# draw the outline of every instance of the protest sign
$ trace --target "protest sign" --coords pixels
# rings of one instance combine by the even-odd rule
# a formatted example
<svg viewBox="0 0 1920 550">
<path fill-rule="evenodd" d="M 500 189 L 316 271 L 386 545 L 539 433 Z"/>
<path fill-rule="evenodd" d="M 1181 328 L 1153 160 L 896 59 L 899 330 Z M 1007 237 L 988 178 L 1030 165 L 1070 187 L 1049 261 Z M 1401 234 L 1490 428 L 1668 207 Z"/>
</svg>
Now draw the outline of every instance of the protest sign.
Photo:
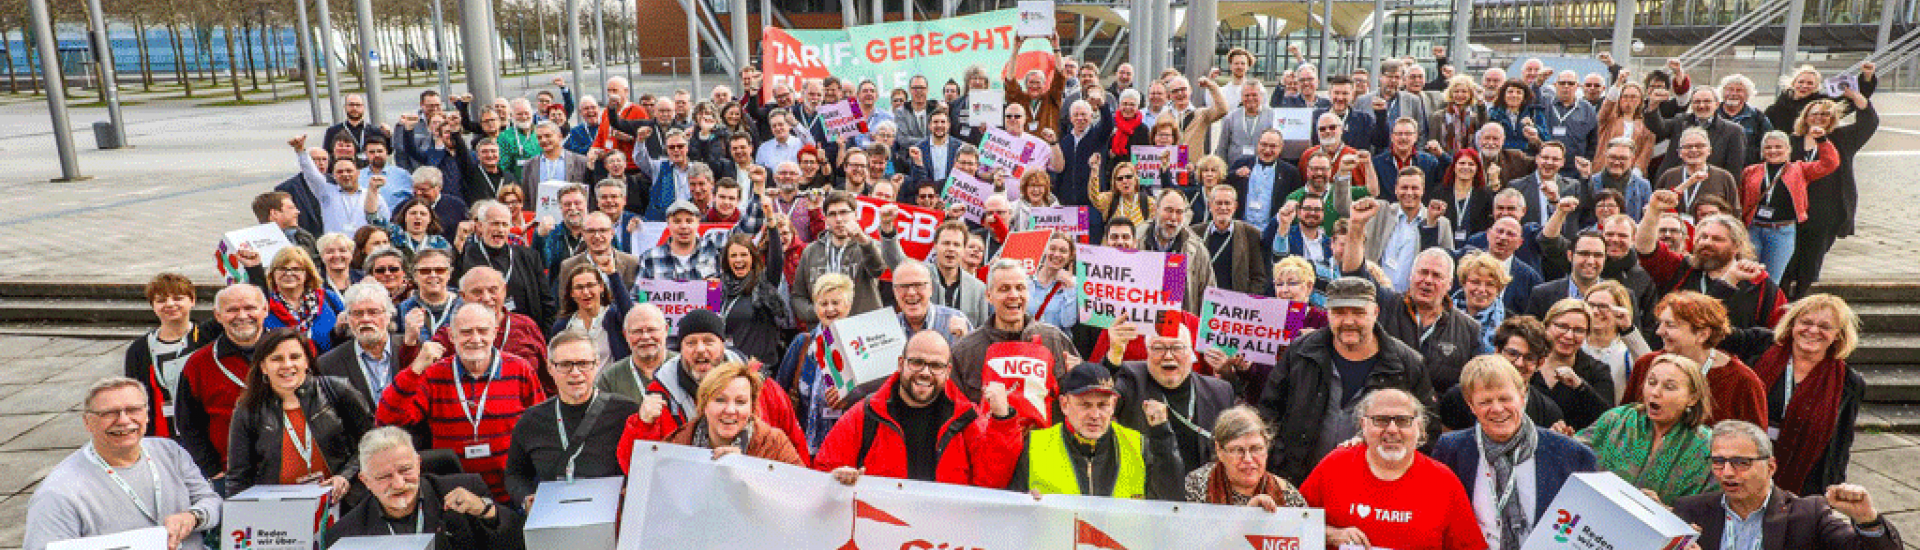
<svg viewBox="0 0 1920 550">
<path fill-rule="evenodd" d="M 322 529 L 330 523 L 334 504 L 329 487 L 322 485 L 257 485 L 226 499 L 222 504 L 220 547 L 226 550 L 310 550 L 321 539 Z"/>
<path fill-rule="evenodd" d="M 1086 242 L 1089 233 L 1090 217 L 1088 206 L 1055 206 L 1053 207 L 1037 207 L 1029 208 L 1029 221 L 1031 229 L 1049 229 L 1073 236 L 1080 242 Z"/>
<path fill-rule="evenodd" d="M 634 446 L 620 525 L 620 550 L 651 548 L 914 548 L 1095 548 L 1110 549 L 1201 548 L 1269 550 L 1316 550 L 1325 547 L 1325 513 L 1319 509 L 1281 508 L 1271 513 L 1257 507 L 1165 502 L 1065 495 L 1032 496 L 998 489 L 890 478 L 869 473 L 850 487 L 839 483 L 828 473 L 733 453 L 717 460 L 709 449 L 644 441 Z"/>
<path fill-rule="evenodd" d="M 1027 273 L 1035 273 L 1038 269 L 1047 244 L 1052 234 L 1052 230 L 1041 229 L 1010 233 L 1005 239 L 1000 249 L 998 259 L 1006 259 L 1019 261 Z"/>
<path fill-rule="evenodd" d="M 661 245 L 666 244 L 670 235 L 667 222 L 652 222 L 642 221 L 636 231 L 629 233 L 629 252 L 637 256 L 645 255 L 648 251 Z M 696 229 L 696 238 L 705 238 L 708 234 L 718 231 L 723 232 L 733 229 L 735 223 L 700 223 Z"/>
<path fill-rule="evenodd" d="M 48 542 L 44 550 L 168 550 L 168 533 L 166 527 L 155 526 L 110 534 Z"/>
<path fill-rule="evenodd" d="M 660 307 L 671 335 L 682 317 L 696 309 L 706 309 L 718 311 L 724 299 L 724 293 L 719 281 L 698 280 L 686 281 L 641 278 L 634 281 L 634 300 L 635 304 L 650 303 Z"/>
<path fill-rule="evenodd" d="M 1860 89 L 1857 75 L 1853 75 L 1842 74 L 1828 77 L 1822 82 L 1823 93 L 1828 96 L 1834 98 L 1838 98 L 1843 97 L 1848 90 L 1856 90 Z"/>
<path fill-rule="evenodd" d="M 215 256 L 217 270 L 227 279 L 228 284 L 246 281 L 245 267 L 241 265 L 238 255 L 239 250 L 249 249 L 258 253 L 263 266 L 270 265 L 275 255 L 281 250 L 292 245 L 283 229 L 276 224 L 270 222 L 227 232 L 217 246 Z M 313 258 L 316 264 L 320 258 Z"/>
<path fill-rule="evenodd" d="M 888 308 L 882 308 L 838 320 L 821 331 L 820 346 L 815 347 L 816 363 L 826 368 L 834 384 L 844 394 L 860 384 L 883 378 L 897 371 L 899 358 L 905 349 L 907 339 L 894 311 Z"/>
<path fill-rule="evenodd" d="M 969 222 L 980 223 L 984 216 L 986 199 L 996 193 L 993 184 L 957 170 L 950 172 L 947 183 L 943 187 L 943 199 L 945 203 L 962 205 L 965 209 L 964 217 Z"/>
<path fill-rule="evenodd" d="M 564 220 L 559 201 L 560 191 L 579 184 L 565 181 L 545 181 L 538 184 L 536 199 L 536 220 L 551 220 L 555 223 L 559 223 Z"/>
<path fill-rule="evenodd" d="M 1307 303 L 1241 293 L 1209 286 L 1203 293 L 1204 302 L 1198 335 L 1201 349 L 1217 349 L 1228 355 L 1243 354 L 1249 362 L 1262 365 L 1276 365 L 1280 354 L 1303 329 L 1308 309 Z"/>
<path fill-rule="evenodd" d="M 1004 91 L 996 89 L 983 89 L 969 91 L 966 97 L 967 107 L 966 118 L 961 124 L 968 126 L 985 125 L 992 128 L 998 128 L 1002 126 L 1003 111 L 1005 103 Z"/>
<path fill-rule="evenodd" d="M 1029 37 L 1051 37 L 1056 31 L 1055 7 L 1053 0 L 1020 0 L 1017 4 L 1019 19 L 1017 35 L 1022 38 Z"/>
<path fill-rule="evenodd" d="M 1283 156 L 1287 158 L 1297 157 L 1309 147 L 1313 134 L 1312 108 L 1274 108 L 1274 128 L 1280 132 L 1283 140 Z"/>
<path fill-rule="evenodd" d="M 997 382 L 1003 384 L 1008 391 L 1009 403 L 1017 416 L 1031 421 L 1033 426 L 1040 427 L 1053 425 L 1050 416 L 1050 403 L 1057 389 L 1057 381 L 1053 373 L 1052 354 L 1045 346 L 1033 341 L 996 342 L 988 347 L 985 367 L 982 371 L 982 386 Z"/>
<path fill-rule="evenodd" d="M 1534 526 L 1521 548 L 1525 550 L 1586 550 L 1619 549 L 1680 550 L 1694 542 L 1699 533 L 1664 506 L 1612 472 L 1574 473 L 1546 508 L 1547 512 Z"/>
<path fill-rule="evenodd" d="M 924 260 L 931 250 L 937 228 L 943 220 L 943 213 L 937 210 L 886 201 L 866 196 L 859 196 L 858 225 L 870 238 L 882 239 L 879 217 L 879 207 L 891 204 L 900 211 L 895 221 L 895 238 L 906 256 L 915 260 Z"/>
<path fill-rule="evenodd" d="M 1079 244 L 1076 248 L 1076 274 L 1080 285 L 1080 321 L 1089 325 L 1107 329 L 1117 321 L 1151 324 L 1158 320 L 1157 312 L 1179 310 L 1186 292 L 1186 259 L 1185 255 L 1151 251 L 1126 251 L 1102 246 Z"/>
<path fill-rule="evenodd" d="M 1015 30 L 1019 20 L 1018 9 L 1004 9 L 963 16 L 865 25 L 833 30 L 788 30 L 769 27 L 764 30 L 762 44 L 763 96 L 770 100 L 773 87 L 780 84 L 794 90 L 805 79 L 835 76 L 849 83 L 872 79 L 882 90 L 907 87 L 912 76 L 925 76 L 930 82 L 965 81 L 965 71 L 972 66 L 995 68 L 1004 66 L 1019 46 Z M 889 98 L 882 94 L 876 107 L 887 108 Z"/>
<path fill-rule="evenodd" d="M 1004 186 L 1017 189 L 1019 180 L 1030 170 L 1044 171 L 1051 154 L 1051 146 L 1031 133 L 1016 136 L 997 128 L 989 128 L 980 145 L 980 162 L 982 171 L 991 172 L 1005 168 L 1006 179 L 1000 182 Z"/>
<path fill-rule="evenodd" d="M 1130 149 L 1138 180 L 1142 185 L 1152 188 L 1170 184 L 1181 184 L 1188 167 L 1187 149 L 1184 145 L 1168 146 L 1154 146 L 1134 145 Z"/>
<path fill-rule="evenodd" d="M 869 131 L 865 116 L 857 103 L 851 99 L 819 106 L 818 112 L 829 141 L 838 142 L 845 138 L 866 135 Z"/>
</svg>

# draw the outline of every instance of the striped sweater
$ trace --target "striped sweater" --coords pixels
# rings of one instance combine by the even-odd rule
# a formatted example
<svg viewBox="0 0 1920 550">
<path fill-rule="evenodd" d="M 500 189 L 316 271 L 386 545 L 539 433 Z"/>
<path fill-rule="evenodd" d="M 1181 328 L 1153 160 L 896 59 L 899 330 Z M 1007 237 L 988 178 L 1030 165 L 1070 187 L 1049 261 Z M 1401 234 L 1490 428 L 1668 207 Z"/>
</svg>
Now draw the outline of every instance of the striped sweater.
<svg viewBox="0 0 1920 550">
<path fill-rule="evenodd" d="M 376 412 L 376 420 L 383 425 L 413 425 L 425 423 L 432 435 L 432 448 L 452 450 L 460 458 L 464 472 L 481 474 L 497 499 L 504 503 L 508 497 L 503 480 L 513 429 L 524 410 L 547 399 L 531 365 L 512 353 L 504 353 L 491 377 L 473 377 L 464 368 L 456 369 L 454 355 L 444 358 L 428 367 L 423 374 L 415 374 L 411 368 L 401 368 L 381 400 Z M 489 451 L 484 457 L 470 458 L 464 450 L 475 444 L 486 444 Z M 476 407 L 482 411 L 477 425 L 470 422 L 467 411 Z M 462 404 L 461 391 L 468 402 Z"/>
</svg>

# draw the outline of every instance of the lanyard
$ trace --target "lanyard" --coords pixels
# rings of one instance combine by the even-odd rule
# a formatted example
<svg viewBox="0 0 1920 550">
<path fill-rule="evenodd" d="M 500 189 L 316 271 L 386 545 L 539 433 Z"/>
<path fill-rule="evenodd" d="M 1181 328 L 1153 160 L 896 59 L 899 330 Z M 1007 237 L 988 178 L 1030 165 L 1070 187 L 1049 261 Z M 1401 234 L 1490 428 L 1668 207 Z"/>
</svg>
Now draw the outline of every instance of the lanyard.
<svg viewBox="0 0 1920 550">
<path fill-rule="evenodd" d="M 424 532 L 424 519 L 425 511 L 418 507 L 416 502 L 414 529 L 412 534 L 419 534 Z M 390 522 L 385 522 L 390 535 L 397 535 Z"/>
<path fill-rule="evenodd" d="M 1765 188 L 1760 195 L 1760 204 L 1765 205 L 1771 201 L 1779 181 L 1784 172 L 1786 165 L 1782 164 L 1779 168 L 1775 169 L 1769 170 L 1766 176 Z"/>
<path fill-rule="evenodd" d="M 504 270 L 503 280 L 510 283 L 513 279 L 513 274 L 516 262 L 514 262 L 512 252 L 510 245 L 504 245 L 500 248 L 506 252 L 507 259 L 507 264 Z M 483 242 L 481 250 L 490 267 L 494 262 L 491 252 L 487 250 Z"/>
<path fill-rule="evenodd" d="M 423 299 L 420 303 L 423 310 L 428 321 L 428 326 L 425 327 L 427 333 L 425 336 L 429 337 L 441 328 L 445 326 L 446 322 L 450 320 L 453 310 L 454 310 L 450 298 L 443 308 L 440 314 L 436 316 Z"/>
<path fill-rule="evenodd" d="M 479 441 L 478 428 L 485 415 L 485 409 L 492 385 L 501 368 L 501 356 L 496 352 L 477 405 L 471 405 L 464 390 L 466 383 L 460 379 L 461 375 L 460 368 L 456 368 L 454 384 L 463 416 L 471 426 L 474 440 Z"/>
<path fill-rule="evenodd" d="M 1188 401 L 1186 414 L 1184 415 L 1170 408 L 1168 410 L 1169 416 L 1177 420 L 1183 425 L 1197 434 L 1204 440 L 1209 440 L 1213 439 L 1212 432 L 1197 425 L 1189 419 L 1195 412 L 1195 405 L 1198 400 L 1198 395 L 1191 395 Z"/>
<path fill-rule="evenodd" d="M 160 384 L 166 392 L 172 392 L 175 387 L 176 380 L 170 380 L 165 376 L 160 355 L 156 350 L 160 342 L 157 330 L 149 334 L 149 344 L 150 366 L 154 380 Z M 197 337 L 198 327 L 192 327 L 181 339 L 181 350 L 185 351 Z M 182 356 L 176 356 L 173 360 L 180 360 Z M 217 364 L 217 352 L 215 358 Z"/>
<path fill-rule="evenodd" d="M 1786 376 L 1784 376 L 1782 407 L 1784 408 L 1792 403 L 1793 395 L 1796 388 L 1797 384 L 1792 377 L 1794 366 L 1793 359 L 1789 357 L 1785 369 Z"/>
<path fill-rule="evenodd" d="M 564 476 L 565 481 L 570 482 L 574 481 L 575 463 L 578 457 L 585 449 L 588 435 L 596 419 L 604 409 L 605 403 L 604 397 L 596 392 L 590 400 L 589 405 L 580 425 L 575 429 L 580 444 L 567 458 Z M 554 412 L 556 428 L 562 452 L 574 447 L 570 442 L 561 410 L 561 401 L 557 396 L 554 400 Z"/>
<path fill-rule="evenodd" d="M 1231 248 L 1235 235 L 1230 226 L 1230 229 L 1224 231 L 1226 238 L 1220 248 L 1211 252 L 1211 260 L 1217 262 L 1221 254 L 1225 251 Z M 1214 230 L 1210 225 L 1209 236 Z"/>
<path fill-rule="evenodd" d="M 1563 114 L 1559 109 L 1559 104 L 1555 103 L 1552 110 L 1560 126 L 1564 127 L 1566 119 L 1578 111 L 1578 103 L 1568 107 Z"/>
<path fill-rule="evenodd" d="M 313 461 L 312 450 L 313 446 L 312 433 L 313 429 L 310 424 L 306 426 L 305 433 L 296 435 L 290 415 L 283 409 L 283 421 L 292 444 L 306 467 L 307 471 L 311 472 Z"/>
<path fill-rule="evenodd" d="M 1410 296 L 1403 296 L 1403 300 L 1407 309 L 1409 316 L 1413 318 L 1417 326 L 1425 325 L 1426 329 L 1418 338 L 1418 342 L 1423 348 L 1425 343 L 1436 331 L 1439 323 L 1444 316 L 1444 310 L 1436 314 L 1431 324 L 1424 323 L 1414 305 Z"/>
<path fill-rule="evenodd" d="M 391 368 L 388 373 L 376 372 L 367 365 L 362 351 L 355 349 L 353 355 L 362 372 L 366 377 L 374 399 L 377 400 L 383 392 L 386 383 L 376 383 L 376 381 L 384 382 L 389 379 Z M 383 355 L 391 366 L 393 359 L 393 355 L 390 341 L 383 346 Z"/>
<path fill-rule="evenodd" d="M 220 361 L 220 355 L 219 342 L 217 339 L 213 345 L 213 356 L 215 369 L 225 376 L 229 380 L 234 384 L 243 389 L 247 387 L 244 381 L 237 377 L 224 366 Z"/>
<path fill-rule="evenodd" d="M 1704 180 L 1689 186 L 1689 188 L 1683 191 L 1683 206 L 1686 210 L 1690 210 L 1696 196 L 1705 183 Z M 1692 172 L 1684 166 L 1681 166 L 1683 183 L 1691 178 Z M 1711 168 L 1703 167 L 1703 171 L 1711 175 Z"/>
<path fill-rule="evenodd" d="M 107 476 L 121 488 L 140 512 L 150 521 L 160 525 L 160 517 L 156 511 L 161 501 L 161 481 L 157 463 L 147 456 L 145 444 L 141 444 L 141 457 L 147 459 L 153 490 L 153 508 L 149 508 L 145 503 L 140 500 L 138 495 L 128 483 L 98 453 L 89 442 L 85 448 L 87 457 L 93 462 L 104 470 Z"/>
</svg>

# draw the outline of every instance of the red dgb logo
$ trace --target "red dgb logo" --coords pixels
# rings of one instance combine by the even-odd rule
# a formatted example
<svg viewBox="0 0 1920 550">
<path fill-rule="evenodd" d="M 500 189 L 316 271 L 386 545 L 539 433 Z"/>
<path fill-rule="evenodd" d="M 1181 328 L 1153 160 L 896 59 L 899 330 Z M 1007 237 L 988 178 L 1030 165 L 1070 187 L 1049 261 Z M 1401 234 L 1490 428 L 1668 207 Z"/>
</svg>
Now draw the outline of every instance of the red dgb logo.
<svg viewBox="0 0 1920 550">
<path fill-rule="evenodd" d="M 1253 550 L 1301 550 L 1300 540 L 1296 537 L 1286 537 L 1255 535 L 1245 535 Z"/>
</svg>

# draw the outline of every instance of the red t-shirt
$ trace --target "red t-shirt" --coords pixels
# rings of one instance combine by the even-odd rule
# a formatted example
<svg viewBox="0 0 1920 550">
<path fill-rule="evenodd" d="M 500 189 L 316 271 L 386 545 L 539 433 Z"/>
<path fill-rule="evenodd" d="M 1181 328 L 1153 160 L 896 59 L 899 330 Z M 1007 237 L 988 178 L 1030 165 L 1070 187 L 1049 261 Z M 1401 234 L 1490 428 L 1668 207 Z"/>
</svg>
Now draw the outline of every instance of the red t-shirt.
<svg viewBox="0 0 1920 550">
<path fill-rule="evenodd" d="M 1470 500 L 1455 474 L 1442 464 L 1424 455 L 1416 454 L 1411 468 L 1396 481 L 1382 481 L 1372 473 L 1367 463 L 1365 444 L 1336 450 L 1323 459 L 1299 489 L 1310 506 L 1324 509 L 1328 529 L 1356 527 L 1366 534 L 1373 548 L 1399 550 L 1485 550 L 1487 545 L 1477 523 Z"/>
</svg>

